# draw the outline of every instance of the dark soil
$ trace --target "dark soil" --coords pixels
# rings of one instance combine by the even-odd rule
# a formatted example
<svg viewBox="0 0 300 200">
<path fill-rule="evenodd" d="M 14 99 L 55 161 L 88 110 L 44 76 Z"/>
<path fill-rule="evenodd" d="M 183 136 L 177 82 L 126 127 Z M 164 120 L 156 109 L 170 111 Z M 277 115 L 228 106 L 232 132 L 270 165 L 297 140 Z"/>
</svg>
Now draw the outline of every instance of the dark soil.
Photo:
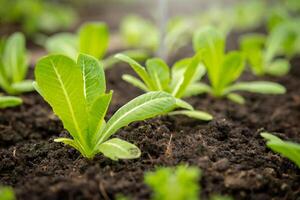
<svg viewBox="0 0 300 200">
<path fill-rule="evenodd" d="M 54 143 L 53 139 L 67 134 L 58 118 L 54 116 L 49 107 L 38 95 L 33 93 L 23 95 L 24 104 L 19 108 L 0 110 L 0 184 L 13 186 L 19 199 L 33 200 L 38 199 L 60 200 L 65 199 L 113 199 L 118 194 L 124 194 L 134 199 L 149 199 L 151 192 L 143 182 L 143 173 L 158 166 L 174 166 L 183 162 L 201 168 L 204 174 L 201 181 L 202 191 L 201 195 L 205 200 L 210 194 L 218 193 L 231 195 L 236 199 L 264 200 L 268 199 L 281 200 L 295 200 L 300 198 L 300 170 L 288 160 L 274 153 L 265 147 L 265 143 L 258 133 L 264 130 L 275 132 L 282 138 L 300 142 L 300 99 L 299 60 L 295 59 L 293 63 L 294 67 L 291 74 L 281 78 L 267 78 L 281 83 L 286 86 L 288 91 L 286 95 L 273 96 L 250 94 L 245 94 L 248 103 L 243 106 L 232 103 L 226 100 L 217 100 L 205 95 L 188 99 L 196 108 L 210 112 L 216 117 L 209 123 L 197 121 L 184 117 L 161 117 L 141 122 L 134 123 L 118 132 L 117 136 L 133 143 L 140 147 L 142 154 L 141 158 L 135 160 L 114 162 L 100 155 L 93 160 L 88 160 L 80 156 L 78 152 L 71 148 L 58 143 Z M 129 100 L 142 93 L 121 80 L 121 74 L 131 71 L 125 66 L 121 65 L 108 71 L 107 75 L 108 88 L 114 90 L 114 98 L 109 112 L 109 116 L 118 108 Z M 244 75 L 243 80 L 253 80 L 252 75 Z"/>
</svg>

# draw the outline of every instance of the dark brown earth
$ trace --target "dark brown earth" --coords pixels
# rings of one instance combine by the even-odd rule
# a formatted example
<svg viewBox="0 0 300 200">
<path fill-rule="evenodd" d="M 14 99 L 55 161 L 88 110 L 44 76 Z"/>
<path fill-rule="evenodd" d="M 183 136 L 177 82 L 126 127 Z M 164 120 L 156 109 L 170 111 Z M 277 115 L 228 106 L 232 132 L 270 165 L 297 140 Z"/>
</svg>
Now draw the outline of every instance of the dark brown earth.
<svg viewBox="0 0 300 200">
<path fill-rule="evenodd" d="M 100 155 L 93 160 L 88 160 L 80 156 L 78 152 L 71 148 L 58 143 L 54 143 L 53 139 L 67 134 L 58 118 L 54 116 L 49 107 L 37 94 L 23 94 L 24 104 L 20 107 L 0 111 L 0 184 L 13 186 L 19 199 L 33 200 L 38 199 L 60 200 L 67 199 L 113 199 L 118 194 L 124 194 L 134 199 L 149 199 L 151 192 L 143 183 L 143 173 L 149 170 L 153 170 L 156 166 L 174 166 L 183 162 L 201 168 L 204 174 L 201 181 L 202 191 L 201 195 L 205 200 L 210 194 L 218 193 L 231 195 L 236 199 L 264 200 L 268 199 L 281 200 L 295 200 L 300 198 L 300 171 L 295 165 L 266 148 L 264 140 L 260 137 L 259 133 L 264 130 L 275 132 L 282 138 L 300 142 L 300 100 L 299 59 L 294 59 L 291 74 L 281 78 L 266 78 L 284 84 L 288 91 L 286 95 L 273 96 L 250 94 L 245 94 L 248 104 L 241 106 L 225 100 L 217 100 L 205 95 L 188 99 L 196 108 L 212 113 L 216 118 L 209 123 L 196 121 L 185 117 L 160 117 L 145 121 L 134 123 L 118 132 L 117 136 L 138 145 L 142 151 L 142 157 L 135 160 L 114 162 Z M 109 116 L 124 103 L 142 93 L 119 79 L 122 73 L 131 72 L 126 66 L 120 65 L 107 71 L 108 88 L 114 90 L 114 99 L 109 112 Z M 252 80 L 257 79 L 246 73 L 243 80 Z"/>
</svg>

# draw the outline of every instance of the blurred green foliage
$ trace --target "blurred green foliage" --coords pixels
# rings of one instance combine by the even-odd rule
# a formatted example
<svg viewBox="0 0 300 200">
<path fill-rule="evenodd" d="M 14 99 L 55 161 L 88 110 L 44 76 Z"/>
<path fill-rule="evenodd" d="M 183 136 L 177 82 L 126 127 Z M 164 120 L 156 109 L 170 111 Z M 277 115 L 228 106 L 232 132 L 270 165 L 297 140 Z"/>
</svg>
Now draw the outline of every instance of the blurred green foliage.
<svg viewBox="0 0 300 200">
<path fill-rule="evenodd" d="M 6 187 L 6 186 L 4 187 L 0 187 L 0 200 L 14 200 L 16 199 L 14 193 L 13 189 L 10 187 Z"/>
<path fill-rule="evenodd" d="M 76 14 L 71 8 L 61 4 L 54 3 L 49 1 L 41 0 L 0 0 L 0 16 L 1 20 L 0 23 L 7 24 L 20 24 L 22 31 L 29 35 L 35 34 L 35 33 L 40 31 L 45 32 L 52 32 L 70 27 L 76 20 L 77 18 Z"/>
<path fill-rule="evenodd" d="M 200 189 L 198 182 L 200 178 L 201 174 L 200 169 L 193 167 L 179 166 L 175 169 L 169 168 L 160 168 L 153 172 L 148 172 L 145 176 L 145 180 L 146 184 L 150 186 L 153 191 L 152 199 L 155 200 L 197 200 L 199 195 Z"/>
</svg>

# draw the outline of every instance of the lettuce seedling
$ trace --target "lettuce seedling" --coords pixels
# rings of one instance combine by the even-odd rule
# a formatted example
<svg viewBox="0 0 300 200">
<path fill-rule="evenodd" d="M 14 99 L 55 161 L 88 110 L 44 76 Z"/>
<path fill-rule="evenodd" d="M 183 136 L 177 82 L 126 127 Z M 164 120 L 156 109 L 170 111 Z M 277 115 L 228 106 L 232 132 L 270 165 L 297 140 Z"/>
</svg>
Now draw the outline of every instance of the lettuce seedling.
<svg viewBox="0 0 300 200">
<path fill-rule="evenodd" d="M 55 35 L 50 37 L 46 42 L 45 46 L 48 52 L 53 53 L 58 53 L 66 55 L 71 58 L 76 59 L 79 53 L 88 54 L 98 59 L 102 59 L 107 50 L 109 41 L 109 32 L 108 28 L 106 24 L 101 22 L 90 22 L 82 25 L 79 29 L 78 34 L 64 33 L 59 33 Z"/>
<path fill-rule="evenodd" d="M 290 58 L 296 55 L 300 55 L 300 28 L 299 24 L 300 22 L 300 18 L 292 18 L 284 20 L 282 22 L 277 24 L 271 31 L 270 34 L 267 39 L 266 44 L 267 49 L 266 50 L 266 58 L 267 60 L 271 60 L 273 58 L 278 55 L 282 55 L 288 58 Z"/>
<path fill-rule="evenodd" d="M 0 57 L 0 87 L 6 92 L 10 94 L 17 94 L 25 92 L 28 92 L 33 90 L 32 84 L 32 80 L 24 80 L 26 76 L 28 69 L 28 58 L 25 45 L 25 39 L 22 33 L 14 33 L 5 41 L 1 44 Z"/>
<path fill-rule="evenodd" d="M 189 18 L 179 17 L 179 16 L 169 19 L 166 32 L 165 38 L 161 38 L 160 32 L 158 27 L 150 21 L 136 15 L 130 15 L 125 17 L 121 24 L 120 31 L 123 42 L 127 47 L 132 48 L 145 49 L 151 53 L 157 52 L 159 47 L 162 42 L 167 54 L 177 51 L 181 47 L 187 44 L 192 36 L 193 26 Z M 147 35 L 147 39 L 145 39 L 145 35 Z"/>
<path fill-rule="evenodd" d="M 243 82 L 233 83 L 239 78 L 243 71 L 245 66 L 245 61 L 244 57 L 242 53 L 237 51 L 233 51 L 226 54 L 225 51 L 225 37 L 214 28 L 212 27 L 205 27 L 196 33 L 193 40 L 195 52 L 203 52 L 202 61 L 207 70 L 208 76 L 210 82 L 210 86 L 205 84 L 198 86 L 200 91 L 203 87 L 204 89 L 202 90 L 211 94 L 216 97 L 226 97 L 231 100 L 237 103 L 241 104 L 245 102 L 244 98 L 236 93 L 234 92 L 241 91 L 245 91 L 266 94 L 282 94 L 286 92 L 285 88 L 281 85 L 276 83 L 264 81 Z"/>
<path fill-rule="evenodd" d="M 201 176 L 201 170 L 195 167 L 189 167 L 182 165 L 180 165 L 175 168 L 169 168 L 163 167 L 159 168 L 154 172 L 147 172 L 144 177 L 145 182 L 153 191 L 152 200 L 200 200 L 200 186 L 198 183 Z M 209 199 L 214 200 L 233 200 L 230 197 L 217 195 L 214 195 Z"/>
<path fill-rule="evenodd" d="M 250 65 L 252 71 L 255 75 L 260 76 L 267 75 L 265 74 L 276 76 L 281 76 L 287 74 L 290 68 L 290 64 L 289 61 L 283 58 L 275 58 L 275 54 L 271 55 L 273 56 L 269 56 L 268 52 L 270 52 L 269 48 L 272 46 L 268 45 L 267 47 L 266 40 L 267 40 L 266 36 L 265 36 L 261 34 L 249 34 L 242 36 L 242 37 L 240 41 L 242 51 L 243 51 L 246 58 Z"/>
<path fill-rule="evenodd" d="M 300 144 L 296 144 L 298 143 L 284 141 L 279 138 L 276 136 L 266 132 L 262 132 L 264 133 L 261 133 L 261 136 L 267 140 L 267 146 L 273 151 L 278 153 L 294 162 L 300 169 Z"/>
<path fill-rule="evenodd" d="M 178 62 L 173 66 L 172 70 L 170 70 L 168 65 L 161 59 L 157 58 L 148 59 L 146 63 L 146 68 L 142 66 L 137 62 L 129 57 L 118 53 L 115 57 L 129 64 L 136 73 L 140 78 L 140 80 L 132 76 L 127 74 L 122 77 L 123 79 L 138 88 L 146 92 L 153 91 L 163 91 L 168 93 L 175 97 L 177 102 L 178 107 L 185 109 L 183 110 L 175 111 L 168 114 L 173 115 L 186 115 L 186 116 L 203 120 L 210 120 L 213 118 L 210 114 L 203 112 L 194 110 L 192 106 L 186 102 L 180 99 L 181 98 L 197 94 L 199 91 L 194 89 L 201 83 L 196 83 L 205 73 L 204 67 L 200 64 L 199 64 L 201 56 L 202 55 L 198 54 L 191 58 L 184 59 Z"/>
<path fill-rule="evenodd" d="M 153 172 L 149 172 L 145 174 L 145 183 L 150 186 L 153 191 L 152 200 L 184 200 L 188 199 L 189 200 L 198 200 L 199 192 L 200 192 L 200 188 L 198 184 L 198 180 L 200 179 L 201 173 L 199 169 L 194 167 L 179 166 L 175 169 L 169 168 L 160 168 Z"/>
<path fill-rule="evenodd" d="M 176 102 L 173 96 L 163 92 L 153 92 L 142 95 L 132 100 L 121 108 L 106 122 L 104 118 L 108 109 L 112 96 L 112 92 L 106 93 L 105 77 L 103 67 L 95 58 L 81 53 L 78 57 L 77 63 L 68 57 L 63 55 L 52 55 L 42 58 L 37 64 L 35 71 L 36 82 L 34 84 L 37 90 L 50 105 L 63 122 L 64 127 L 68 130 L 73 139 L 65 138 L 59 138 L 54 140 L 57 142 L 62 142 L 75 148 L 85 157 L 89 158 L 93 158 L 96 154 L 101 153 L 114 160 L 136 158 L 140 156 L 140 150 L 134 145 L 118 138 L 108 139 L 121 128 L 132 122 L 146 119 L 169 112 L 170 110 L 174 109 Z"/>
<path fill-rule="evenodd" d="M 0 109 L 10 107 L 14 107 L 19 105 L 22 104 L 22 99 L 17 97 L 11 96 L 1 96 L 0 94 Z"/>
<path fill-rule="evenodd" d="M 14 200 L 16 199 L 13 189 L 10 187 L 5 186 L 1 187 L 0 185 L 0 200 Z"/>
</svg>

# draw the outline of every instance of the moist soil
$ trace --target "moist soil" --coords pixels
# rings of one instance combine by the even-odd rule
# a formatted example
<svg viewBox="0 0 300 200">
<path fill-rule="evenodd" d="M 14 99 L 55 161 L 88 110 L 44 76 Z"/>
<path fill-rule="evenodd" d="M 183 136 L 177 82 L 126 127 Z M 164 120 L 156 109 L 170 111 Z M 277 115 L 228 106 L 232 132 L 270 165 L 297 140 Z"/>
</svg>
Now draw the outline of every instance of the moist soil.
<svg viewBox="0 0 300 200">
<path fill-rule="evenodd" d="M 142 156 L 138 159 L 115 162 L 98 154 L 93 160 L 84 159 L 76 150 L 62 144 L 53 142 L 54 137 L 69 137 L 59 119 L 52 113 L 51 109 L 37 93 L 31 93 L 22 95 L 24 103 L 21 107 L 0 110 L 0 184 L 13 186 L 18 199 L 30 200 L 41 199 L 51 200 L 96 199 L 115 199 L 117 194 L 123 194 L 135 200 L 151 199 L 151 191 L 143 182 L 143 176 L 145 172 L 153 170 L 159 166 L 174 166 L 182 163 L 202 168 L 202 179 L 198 181 L 202 188 L 200 196 L 205 199 L 214 194 L 224 194 L 232 196 L 237 200 L 243 199 L 260 200 L 272 199 L 277 200 L 300 200 L 300 170 L 291 162 L 266 148 L 265 142 L 259 133 L 265 130 L 272 132 L 284 139 L 300 142 L 300 58 L 292 60 L 292 69 L 290 74 L 279 78 L 264 77 L 264 79 L 278 82 L 287 87 L 287 94 L 274 96 L 243 93 L 248 102 L 244 105 L 238 105 L 223 99 L 215 99 L 206 94 L 186 99 L 197 109 L 209 112 L 214 115 L 214 119 L 210 122 L 199 121 L 182 116 L 171 117 L 164 116 L 144 121 L 133 123 L 119 131 L 115 136 L 136 144 L 142 150 Z M 113 100 L 108 114 L 108 118 L 121 106 L 138 95 L 143 93 L 121 80 L 121 74 L 133 72 L 126 65 L 122 64 L 106 71 L 108 88 L 114 90 Z M 241 80 L 260 80 L 247 72 Z"/>
</svg>

